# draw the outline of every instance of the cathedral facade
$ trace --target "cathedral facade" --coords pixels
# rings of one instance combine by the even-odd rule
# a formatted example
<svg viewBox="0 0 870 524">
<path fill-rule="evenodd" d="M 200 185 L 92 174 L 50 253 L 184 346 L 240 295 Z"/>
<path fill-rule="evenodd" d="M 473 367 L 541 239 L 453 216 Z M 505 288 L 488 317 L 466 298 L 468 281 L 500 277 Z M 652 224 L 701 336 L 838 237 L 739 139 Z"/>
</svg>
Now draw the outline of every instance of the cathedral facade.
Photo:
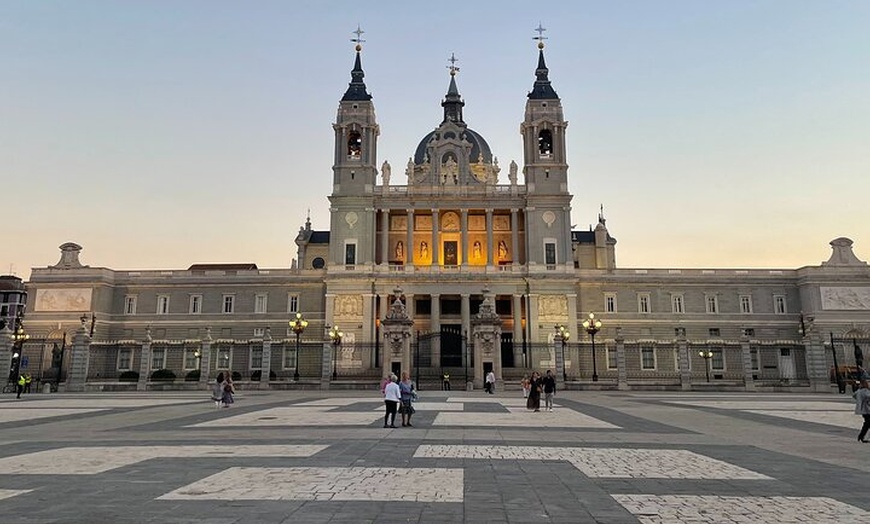
<svg viewBox="0 0 870 524">
<path fill-rule="evenodd" d="M 567 123 L 539 42 L 537 65 L 520 127 L 523 143 L 522 165 L 501 166 L 486 140 L 466 124 L 455 68 L 451 68 L 441 122 L 421 140 L 401 172 L 378 158 L 379 128 L 373 99 L 365 84 L 359 43 L 347 89 L 340 99 L 334 129 L 333 183 L 329 230 L 315 230 L 308 219 L 295 238 L 298 254 L 291 268 L 261 269 L 254 264 L 203 264 L 161 271 L 126 271 L 82 265 L 78 244 L 63 244 L 58 264 L 32 270 L 25 323 L 31 337 L 26 348 L 41 369 L 55 369 L 57 383 L 74 372 L 87 384 L 109 384 L 127 378 L 148 388 L 154 371 L 166 369 L 200 384 L 229 369 L 264 388 L 303 385 L 338 387 L 372 383 L 388 371 L 408 371 L 421 382 L 440 382 L 445 375 L 476 388 L 491 369 L 499 379 L 514 380 L 533 370 L 552 369 L 572 387 L 668 387 L 688 389 L 710 383 L 738 389 L 779 388 L 827 391 L 862 360 L 861 346 L 870 340 L 870 268 L 853 254 L 851 239 L 834 239 L 829 261 L 796 269 L 641 269 L 616 267 L 616 244 L 601 213 L 594 229 L 572 231 L 567 159 Z M 73 349 L 87 356 L 72 363 Z"/>
</svg>

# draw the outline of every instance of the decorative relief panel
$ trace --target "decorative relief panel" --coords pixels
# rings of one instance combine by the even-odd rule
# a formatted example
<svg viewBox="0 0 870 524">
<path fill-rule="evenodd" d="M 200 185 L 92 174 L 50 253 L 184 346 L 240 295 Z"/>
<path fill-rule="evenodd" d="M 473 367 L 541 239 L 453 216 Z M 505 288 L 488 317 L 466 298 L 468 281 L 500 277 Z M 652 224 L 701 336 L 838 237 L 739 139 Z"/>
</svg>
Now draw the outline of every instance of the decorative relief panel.
<svg viewBox="0 0 870 524">
<path fill-rule="evenodd" d="M 390 215 L 390 231 L 407 231 L 407 216 L 394 216 Z"/>
<path fill-rule="evenodd" d="M 358 317 L 362 315 L 363 309 L 363 298 L 359 295 L 344 295 L 335 297 L 334 316 L 339 317 Z"/>
<path fill-rule="evenodd" d="M 92 299 L 92 288 L 83 288 L 79 289 L 37 289 L 35 311 L 54 312 L 71 312 L 90 311 Z"/>
<path fill-rule="evenodd" d="M 468 220 L 468 229 L 471 231 L 485 231 L 486 227 L 485 216 L 479 215 L 469 215 Z"/>
<path fill-rule="evenodd" d="M 459 216 L 457 213 L 450 211 L 443 214 L 441 218 L 441 230 L 446 231 L 458 231 L 460 228 Z"/>
<path fill-rule="evenodd" d="M 510 217 L 505 215 L 495 215 L 493 218 L 493 229 L 496 231 L 510 231 Z"/>
<path fill-rule="evenodd" d="M 567 297 L 564 295 L 542 295 L 539 299 L 539 317 L 543 320 L 553 320 L 560 321 L 567 317 Z"/>
<path fill-rule="evenodd" d="M 357 213 L 353 211 L 349 211 L 345 216 L 345 220 L 348 225 L 352 230 L 360 218 Z"/>
<path fill-rule="evenodd" d="M 821 287 L 822 310 L 870 310 L 870 287 Z"/>
<path fill-rule="evenodd" d="M 432 219 L 431 215 L 415 215 L 415 231 L 432 231 Z"/>
<path fill-rule="evenodd" d="M 550 228 L 554 222 L 555 222 L 556 218 L 555 214 L 553 212 L 548 210 L 549 211 L 545 211 L 542 215 L 542 220 L 544 221 L 548 228 Z"/>
</svg>

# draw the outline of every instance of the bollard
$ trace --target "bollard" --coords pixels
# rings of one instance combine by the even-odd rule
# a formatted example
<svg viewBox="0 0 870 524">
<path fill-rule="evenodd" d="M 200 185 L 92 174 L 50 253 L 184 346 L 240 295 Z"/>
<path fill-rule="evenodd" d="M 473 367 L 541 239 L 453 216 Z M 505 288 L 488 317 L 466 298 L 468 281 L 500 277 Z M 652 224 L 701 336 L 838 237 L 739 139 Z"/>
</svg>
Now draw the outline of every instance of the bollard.
<svg viewBox="0 0 870 524">
<path fill-rule="evenodd" d="M 51 393 L 52 386 L 50 382 L 46 382 L 42 384 L 42 393 Z"/>
</svg>

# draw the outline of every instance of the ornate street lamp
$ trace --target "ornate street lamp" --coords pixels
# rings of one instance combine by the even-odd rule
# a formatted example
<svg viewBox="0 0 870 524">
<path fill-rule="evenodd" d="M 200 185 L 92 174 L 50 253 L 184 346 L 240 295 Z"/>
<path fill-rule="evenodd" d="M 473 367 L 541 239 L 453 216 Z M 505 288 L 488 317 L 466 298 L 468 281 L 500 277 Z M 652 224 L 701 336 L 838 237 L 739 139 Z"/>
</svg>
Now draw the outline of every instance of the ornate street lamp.
<svg viewBox="0 0 870 524">
<path fill-rule="evenodd" d="M 561 339 L 561 353 L 563 368 L 563 383 L 567 382 L 567 376 L 565 354 L 565 350 L 568 341 L 570 337 L 570 332 L 566 327 L 562 325 L 556 326 L 556 330 L 559 335 Z"/>
<path fill-rule="evenodd" d="M 296 336 L 295 357 L 294 381 L 299 381 L 298 361 L 300 338 L 305 329 L 309 323 L 300 312 L 297 312 L 295 318 L 289 322 L 289 326 Z"/>
<path fill-rule="evenodd" d="M 705 365 L 706 381 L 710 383 L 710 362 L 713 356 L 713 352 L 709 350 L 702 350 L 697 354 L 705 360 Z"/>
<path fill-rule="evenodd" d="M 332 343 L 333 347 L 333 354 L 332 358 L 333 362 L 333 372 L 332 376 L 333 380 L 337 380 L 337 359 L 336 357 L 338 349 L 342 341 L 343 333 L 337 326 L 333 326 L 329 328 L 328 335 Z"/>
<path fill-rule="evenodd" d="M 602 326 L 601 320 L 596 319 L 594 313 L 590 313 L 587 319 L 583 321 L 582 325 L 585 331 L 590 335 L 592 344 L 592 355 L 593 373 L 592 378 L 593 382 L 598 382 L 596 355 L 595 338 L 595 334 L 599 332 Z"/>
<path fill-rule="evenodd" d="M 12 366 L 9 378 L 11 382 L 13 380 L 17 383 L 20 373 L 20 369 L 24 343 L 30 338 L 30 335 L 25 332 L 20 316 L 16 318 L 15 323 L 16 327 L 12 335 L 13 343 L 13 347 Z"/>
</svg>

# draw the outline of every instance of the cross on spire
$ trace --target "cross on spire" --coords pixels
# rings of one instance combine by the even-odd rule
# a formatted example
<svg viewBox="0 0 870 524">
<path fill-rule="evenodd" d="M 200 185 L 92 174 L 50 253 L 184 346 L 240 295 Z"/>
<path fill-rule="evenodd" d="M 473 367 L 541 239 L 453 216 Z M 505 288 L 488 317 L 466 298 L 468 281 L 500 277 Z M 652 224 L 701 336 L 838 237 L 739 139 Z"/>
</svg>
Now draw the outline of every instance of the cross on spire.
<svg viewBox="0 0 870 524">
<path fill-rule="evenodd" d="M 538 36 L 532 38 L 538 41 L 538 47 L 543 49 L 544 43 L 542 42 L 548 38 L 542 35 L 547 30 L 542 25 L 540 21 L 538 27 L 534 31 L 538 33 Z"/>
<path fill-rule="evenodd" d="M 361 29 L 359 23 L 356 30 L 351 32 L 356 35 L 355 38 L 349 39 L 356 44 L 357 51 L 361 50 L 361 43 L 366 41 L 360 37 L 366 32 Z"/>
<path fill-rule="evenodd" d="M 456 73 L 460 71 L 460 68 L 454 65 L 458 61 L 460 61 L 455 57 L 455 53 L 451 53 L 451 57 L 447 60 L 450 62 L 450 65 L 446 67 L 449 69 L 450 73 L 451 76 L 455 76 Z"/>
</svg>

